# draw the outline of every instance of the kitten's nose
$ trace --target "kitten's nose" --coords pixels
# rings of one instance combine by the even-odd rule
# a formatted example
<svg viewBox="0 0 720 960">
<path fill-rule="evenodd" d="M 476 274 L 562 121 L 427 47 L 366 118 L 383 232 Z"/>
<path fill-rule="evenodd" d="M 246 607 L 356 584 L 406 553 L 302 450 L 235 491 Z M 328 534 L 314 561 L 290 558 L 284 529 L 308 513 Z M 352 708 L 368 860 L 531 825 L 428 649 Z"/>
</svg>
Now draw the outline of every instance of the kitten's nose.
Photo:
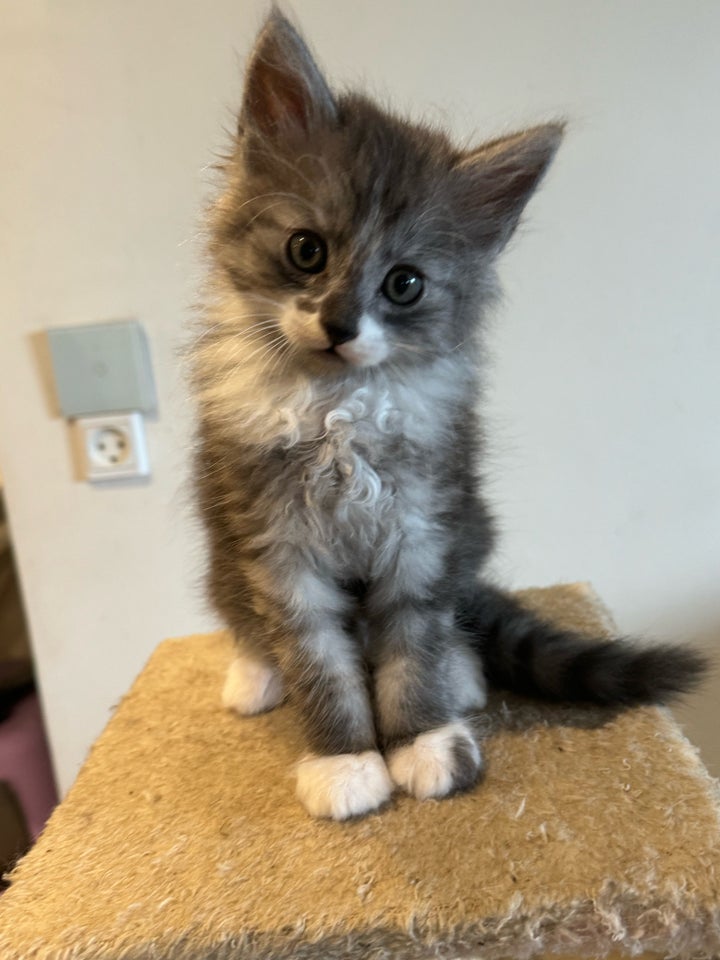
<svg viewBox="0 0 720 960">
<path fill-rule="evenodd" d="M 357 328 L 348 324 L 324 321 L 322 325 L 330 340 L 332 347 L 336 347 L 353 339 L 357 336 Z"/>
<path fill-rule="evenodd" d="M 352 289 L 342 288 L 330 292 L 324 298 L 321 305 L 319 320 L 330 341 L 331 347 L 336 347 L 353 339 L 358 336 L 358 324 L 361 311 L 356 295 Z"/>
</svg>

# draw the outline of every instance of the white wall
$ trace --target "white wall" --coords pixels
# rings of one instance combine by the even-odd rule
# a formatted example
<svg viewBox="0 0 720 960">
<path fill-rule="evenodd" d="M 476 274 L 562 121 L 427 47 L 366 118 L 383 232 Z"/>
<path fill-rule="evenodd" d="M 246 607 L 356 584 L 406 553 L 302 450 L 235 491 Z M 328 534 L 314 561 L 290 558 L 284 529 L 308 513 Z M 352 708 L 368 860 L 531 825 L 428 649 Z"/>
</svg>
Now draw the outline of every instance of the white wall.
<svg viewBox="0 0 720 960">
<path fill-rule="evenodd" d="M 503 269 L 508 295 L 489 338 L 495 359 L 489 403 L 493 457 L 491 490 L 506 532 L 497 566 L 511 585 L 589 578 L 595 583 L 625 630 L 647 629 L 662 635 L 720 625 L 720 389 L 720 274 L 717 263 L 720 199 L 716 169 L 720 146 L 720 5 L 710 2 L 527 0 L 365 1 L 297 0 L 294 10 L 332 76 L 342 82 L 366 81 L 369 87 L 417 113 L 428 112 L 468 139 L 560 113 L 572 120 L 568 140 Z M 66 789 L 109 712 L 159 639 L 213 626 L 197 588 L 202 564 L 181 485 L 189 447 L 188 407 L 176 351 L 189 316 L 198 272 L 197 218 L 210 178 L 203 169 L 220 147 L 240 90 L 240 66 L 264 5 L 230 0 L 22 0 L 0 0 L 0 101 L 2 149 L 0 291 L 0 455 L 60 785 Z M 36 334 L 50 326 L 130 316 L 140 319 L 150 335 L 160 399 L 160 417 L 149 426 L 153 482 L 101 490 L 74 480 L 64 422 L 53 413 Z M 690 731 L 720 773 L 718 697 L 711 689 L 686 711 Z"/>
</svg>

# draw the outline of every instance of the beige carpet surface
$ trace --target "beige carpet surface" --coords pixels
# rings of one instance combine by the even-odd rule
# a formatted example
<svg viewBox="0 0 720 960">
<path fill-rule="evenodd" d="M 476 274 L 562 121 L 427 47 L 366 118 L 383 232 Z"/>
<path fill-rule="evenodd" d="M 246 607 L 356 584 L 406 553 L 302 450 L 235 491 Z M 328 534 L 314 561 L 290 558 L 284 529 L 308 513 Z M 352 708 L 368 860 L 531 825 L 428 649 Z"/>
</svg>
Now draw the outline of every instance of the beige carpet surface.
<svg viewBox="0 0 720 960">
<path fill-rule="evenodd" d="M 568 956 L 642 953 L 701 958 L 720 955 L 720 823 L 717 788 L 668 713 L 653 707 L 614 716 L 604 711 L 542 706 L 498 695 L 479 722 L 485 735 L 486 779 L 472 794 L 435 803 L 397 797 L 389 808 L 360 822 L 342 823 L 312 821 L 295 800 L 291 766 L 303 749 L 296 716 L 289 706 L 257 718 L 239 718 L 222 710 L 219 694 L 233 648 L 227 636 L 219 634 L 162 642 L 95 745 L 74 787 L 54 814 L 40 842 L 15 871 L 11 887 L 0 900 L 0 957 L 9 960 L 225 960 L 232 958 L 323 958 L 530 957 L 553 951 Z M 524 593 L 527 601 L 563 623 L 596 631 L 604 625 L 602 610 L 586 587 L 560 587 Z"/>
</svg>

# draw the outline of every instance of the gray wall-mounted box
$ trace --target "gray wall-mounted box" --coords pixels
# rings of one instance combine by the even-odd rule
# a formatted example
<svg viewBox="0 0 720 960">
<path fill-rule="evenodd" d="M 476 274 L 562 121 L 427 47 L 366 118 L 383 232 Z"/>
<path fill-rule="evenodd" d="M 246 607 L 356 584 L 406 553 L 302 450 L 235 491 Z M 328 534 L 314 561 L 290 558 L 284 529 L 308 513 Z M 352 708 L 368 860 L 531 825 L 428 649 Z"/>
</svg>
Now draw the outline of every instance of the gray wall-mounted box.
<svg viewBox="0 0 720 960">
<path fill-rule="evenodd" d="M 137 321 L 126 320 L 71 327 L 55 328 L 47 331 L 60 409 L 64 416 L 70 418 L 88 415 L 127 411 L 155 412 L 157 404 L 148 343 L 143 329 Z"/>
</svg>

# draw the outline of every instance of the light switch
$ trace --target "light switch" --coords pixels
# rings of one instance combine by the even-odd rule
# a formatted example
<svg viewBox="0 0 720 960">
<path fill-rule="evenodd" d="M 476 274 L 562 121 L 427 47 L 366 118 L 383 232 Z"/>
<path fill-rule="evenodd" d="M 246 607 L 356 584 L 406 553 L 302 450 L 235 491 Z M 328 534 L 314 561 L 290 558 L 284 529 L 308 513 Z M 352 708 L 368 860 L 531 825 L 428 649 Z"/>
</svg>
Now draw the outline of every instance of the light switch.
<svg viewBox="0 0 720 960">
<path fill-rule="evenodd" d="M 60 409 L 65 418 L 75 418 L 80 416 L 128 411 L 155 412 L 156 398 L 148 343 L 143 329 L 137 321 L 127 320 L 51 329 L 47 331 Z"/>
</svg>

